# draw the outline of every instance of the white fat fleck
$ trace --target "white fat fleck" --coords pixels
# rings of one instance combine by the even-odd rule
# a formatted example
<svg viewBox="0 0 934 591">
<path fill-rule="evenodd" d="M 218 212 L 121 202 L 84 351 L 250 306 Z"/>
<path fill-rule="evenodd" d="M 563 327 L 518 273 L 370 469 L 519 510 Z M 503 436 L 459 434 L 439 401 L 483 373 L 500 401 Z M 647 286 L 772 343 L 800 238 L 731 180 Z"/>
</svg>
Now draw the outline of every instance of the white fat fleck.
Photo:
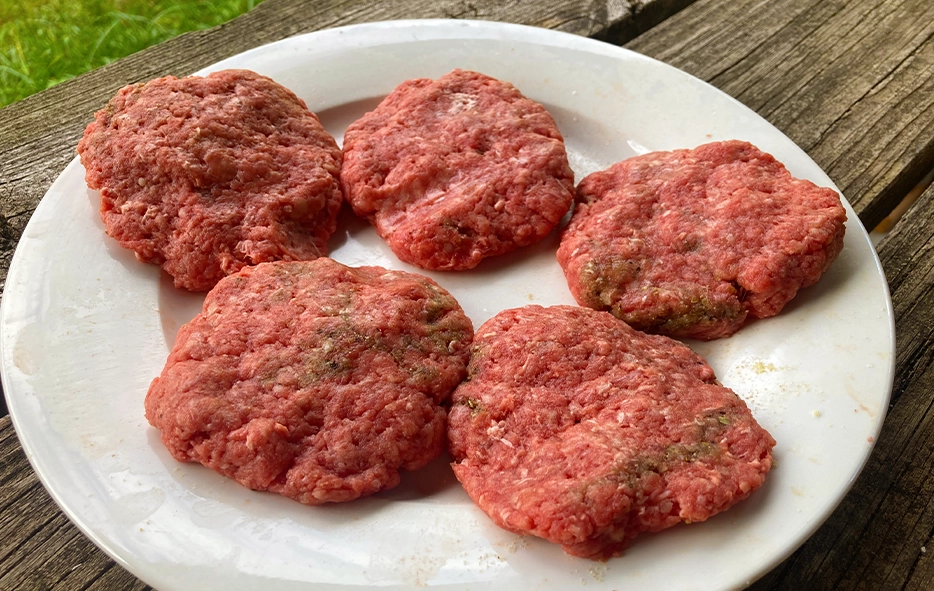
<svg viewBox="0 0 934 591">
<path fill-rule="evenodd" d="M 487 429 L 487 433 L 491 439 L 498 441 L 512 448 L 514 447 L 512 443 L 504 438 L 505 432 L 505 421 L 500 421 L 493 424 Z"/>
<path fill-rule="evenodd" d="M 445 190 L 434 188 L 427 192 L 424 196 L 422 204 L 419 206 L 428 206 L 433 205 L 439 203 L 445 199 L 449 195 Z"/>
<path fill-rule="evenodd" d="M 453 93 L 451 99 L 451 106 L 448 112 L 451 114 L 455 114 L 474 109 L 477 104 L 477 98 L 472 95 L 464 93 Z"/>
<path fill-rule="evenodd" d="M 491 437 L 497 439 L 501 438 L 505 432 L 505 426 L 503 421 L 499 421 L 492 424 L 487 430 L 487 434 Z"/>
</svg>

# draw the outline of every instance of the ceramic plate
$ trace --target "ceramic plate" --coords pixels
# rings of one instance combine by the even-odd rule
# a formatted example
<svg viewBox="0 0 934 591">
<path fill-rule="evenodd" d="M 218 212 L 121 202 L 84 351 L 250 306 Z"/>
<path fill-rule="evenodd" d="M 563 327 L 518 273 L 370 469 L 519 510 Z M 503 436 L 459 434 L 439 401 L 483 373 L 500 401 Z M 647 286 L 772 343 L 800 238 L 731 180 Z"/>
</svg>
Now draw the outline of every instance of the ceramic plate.
<svg viewBox="0 0 934 591">
<path fill-rule="evenodd" d="M 478 589 L 707 590 L 741 588 L 789 555 L 833 510 L 865 463 L 886 412 L 893 371 L 893 321 L 886 283 L 866 233 L 850 207 L 844 252 L 817 285 L 804 291 L 776 318 L 755 322 L 731 338 L 693 346 L 709 360 L 722 382 L 739 393 L 776 440 L 777 465 L 764 486 L 747 501 L 708 521 L 639 537 L 625 555 L 602 564 L 569 557 L 555 545 L 501 531 L 469 501 L 443 458 L 408 476 L 396 490 L 342 505 L 307 507 L 275 495 L 250 491 L 198 465 L 175 463 L 144 418 L 143 399 L 149 383 L 160 371 L 179 325 L 195 314 L 203 298 L 175 290 L 158 268 L 140 263 L 105 236 L 97 212 L 98 194 L 86 188 L 82 166 L 75 160 L 56 180 L 30 220 L 12 263 L 0 310 L 3 384 L 17 432 L 36 471 L 57 502 L 84 533 L 122 565 L 159 590 L 336 589 L 347 587 Z M 311 33 L 249 51 L 207 69 L 249 68 L 274 78 L 300 95 L 335 136 L 406 78 L 439 76 L 458 66 L 510 81 L 550 110 L 564 135 L 577 178 L 634 154 L 736 138 L 750 141 L 784 161 L 793 174 L 833 188 L 832 182 L 799 148 L 759 116 L 717 90 L 669 66 L 607 44 L 558 32 L 497 23 L 454 21 L 412 21 L 369 24 Z M 555 237 L 533 248 L 485 263 L 472 272 L 431 275 L 457 297 L 477 326 L 501 309 L 531 304 L 573 304 L 555 257 Z M 369 227 L 345 216 L 331 243 L 333 258 L 352 265 L 373 264 L 405 269 Z"/>
</svg>

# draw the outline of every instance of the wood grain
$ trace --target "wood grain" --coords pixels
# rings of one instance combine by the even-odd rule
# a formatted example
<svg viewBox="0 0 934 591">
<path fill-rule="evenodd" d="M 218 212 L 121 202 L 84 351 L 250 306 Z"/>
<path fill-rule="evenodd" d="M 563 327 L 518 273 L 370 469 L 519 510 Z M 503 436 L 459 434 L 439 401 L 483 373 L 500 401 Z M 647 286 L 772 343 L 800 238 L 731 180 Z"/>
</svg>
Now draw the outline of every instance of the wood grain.
<svg viewBox="0 0 934 591">
<path fill-rule="evenodd" d="M 716 85 L 762 115 L 808 152 L 841 189 L 869 229 L 876 226 L 934 165 L 934 3 L 929 0 L 772 0 L 768 2 L 727 2 L 720 0 L 704 0 L 627 44 L 629 48 L 665 61 Z"/>
</svg>

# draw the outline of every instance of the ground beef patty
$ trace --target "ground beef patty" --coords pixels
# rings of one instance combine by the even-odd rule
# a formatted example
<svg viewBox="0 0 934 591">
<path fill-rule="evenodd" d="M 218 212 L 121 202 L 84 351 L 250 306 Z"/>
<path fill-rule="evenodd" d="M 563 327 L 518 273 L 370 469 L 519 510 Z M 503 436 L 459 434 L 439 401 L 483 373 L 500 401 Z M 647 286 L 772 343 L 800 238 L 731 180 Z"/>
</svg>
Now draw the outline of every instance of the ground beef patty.
<svg viewBox="0 0 934 591">
<path fill-rule="evenodd" d="M 396 255 L 407 262 L 431 270 L 460 270 L 474 268 L 483 258 L 503 254 L 539 241 L 555 228 L 573 201 L 573 179 L 562 137 L 554 121 L 541 105 L 526 98 L 512 85 L 475 72 L 456 70 L 436 80 L 418 79 L 402 83 L 377 108 L 347 128 L 344 139 L 344 162 L 340 176 L 345 195 L 358 215 L 368 217 Z"/>
<path fill-rule="evenodd" d="M 145 399 L 146 416 L 176 460 L 198 462 L 252 489 L 273 491 L 307 504 L 347 501 L 398 485 L 400 469 L 415 470 L 437 456 L 443 450 L 446 412 L 440 405 L 464 377 L 473 327 L 453 297 L 427 277 L 375 267 L 348 268 L 325 257 L 309 262 L 273 262 L 247 268 L 220 281 L 207 296 L 201 315 L 182 327 L 161 376 L 154 380 Z"/>
<path fill-rule="evenodd" d="M 742 327 L 748 315 L 761 318 L 776 315 L 799 290 L 816 282 L 842 249 L 846 215 L 836 192 L 792 177 L 783 165 L 747 142 L 728 141 L 703 145 L 695 149 L 651 153 L 628 159 L 587 177 L 578 185 L 576 210 L 563 235 L 557 255 L 575 299 L 583 305 L 609 311 L 638 329 L 672 336 L 711 339 L 728 336 Z"/>
<path fill-rule="evenodd" d="M 88 185 L 101 193 L 100 212 L 108 233 L 124 247 L 134 250 L 141 261 L 160 264 L 174 277 L 176 286 L 200 292 L 211 288 L 219 279 L 248 265 L 275 260 L 309 260 L 326 254 L 327 240 L 334 230 L 342 198 L 339 185 L 341 153 L 333 138 L 321 126 L 316 116 L 289 90 L 267 78 L 246 70 L 226 70 L 203 77 L 163 78 L 121 89 L 88 127 L 78 146 Z"/>
<path fill-rule="evenodd" d="M 601 560 L 620 553 L 638 533 L 704 520 L 743 499 L 760 486 L 772 464 L 773 438 L 757 424 L 744 403 L 730 390 L 718 384 L 710 367 L 686 346 L 667 337 L 642 334 L 605 312 L 569 306 L 546 308 L 531 306 L 502 312 L 478 328 L 466 381 L 456 389 L 449 417 L 448 437 L 456 475 L 472 499 L 500 526 L 519 533 L 530 533 L 562 545 L 568 554 Z"/>
</svg>

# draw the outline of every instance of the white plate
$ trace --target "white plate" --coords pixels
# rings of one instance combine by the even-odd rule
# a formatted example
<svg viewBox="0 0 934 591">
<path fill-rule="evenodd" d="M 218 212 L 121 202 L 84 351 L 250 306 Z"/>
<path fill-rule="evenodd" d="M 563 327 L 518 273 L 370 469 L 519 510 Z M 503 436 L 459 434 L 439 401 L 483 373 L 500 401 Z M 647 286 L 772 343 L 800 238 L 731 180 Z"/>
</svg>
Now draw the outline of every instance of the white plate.
<svg viewBox="0 0 934 591">
<path fill-rule="evenodd" d="M 501 531 L 470 503 L 443 459 L 405 478 L 399 489 L 349 504 L 311 508 L 274 495 L 248 491 L 202 467 L 173 461 L 143 417 L 143 400 L 150 380 L 159 373 L 176 330 L 196 312 L 202 298 L 176 291 L 156 267 L 140 263 L 104 235 L 97 213 L 98 194 L 87 189 L 80 164 L 75 160 L 54 183 L 30 220 L 12 262 L 0 311 L 3 384 L 15 426 L 31 463 L 57 502 L 86 535 L 129 570 L 160 590 L 331 589 L 362 585 L 391 589 L 441 585 L 446 589 L 735 589 L 752 581 L 791 553 L 833 510 L 863 466 L 885 415 L 893 375 L 893 318 L 886 283 L 866 233 L 850 208 L 844 252 L 818 284 L 800 294 L 779 317 L 754 323 L 730 339 L 694 346 L 709 359 L 723 383 L 737 390 L 777 441 L 777 464 L 763 488 L 741 505 L 708 521 L 638 538 L 626 555 L 603 564 L 567 557 L 557 546 Z M 268 75 L 296 91 L 339 139 L 345 126 L 406 78 L 438 76 L 458 66 L 508 80 L 552 111 L 565 137 L 577 178 L 637 153 L 733 138 L 747 139 L 782 160 L 794 174 L 828 187 L 834 184 L 799 148 L 756 114 L 715 89 L 675 69 L 611 45 L 552 31 L 495 23 L 455 21 L 412 21 L 368 24 L 313 33 L 255 49 L 209 68 L 249 68 Z M 501 309 L 529 304 L 573 303 L 554 257 L 555 240 L 460 274 L 431 274 L 457 297 L 477 325 Z M 350 264 L 370 263 L 405 269 L 369 227 L 345 217 L 331 244 L 334 258 Z"/>
</svg>

